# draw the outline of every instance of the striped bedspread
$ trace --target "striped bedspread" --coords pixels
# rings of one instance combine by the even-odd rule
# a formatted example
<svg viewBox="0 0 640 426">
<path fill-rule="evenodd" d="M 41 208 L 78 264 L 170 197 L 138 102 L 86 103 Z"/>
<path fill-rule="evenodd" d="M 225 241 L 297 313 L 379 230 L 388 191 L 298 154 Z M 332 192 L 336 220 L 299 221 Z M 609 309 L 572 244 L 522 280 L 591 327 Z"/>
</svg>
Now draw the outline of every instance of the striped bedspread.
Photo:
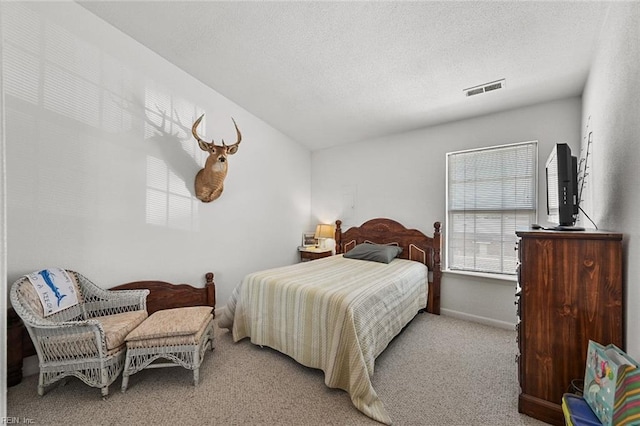
<svg viewBox="0 0 640 426">
<path fill-rule="evenodd" d="M 220 327 L 231 329 L 234 341 L 249 337 L 252 343 L 273 348 L 291 357 L 305 366 L 324 370 L 326 386 L 346 390 L 357 408 L 370 417 L 389 425 L 391 421 L 371 384 L 375 359 L 401 330 L 427 304 L 427 267 L 420 263 L 396 258 L 389 264 L 343 258 L 338 255 L 320 259 L 249 274 L 234 290 L 219 321 Z"/>
</svg>

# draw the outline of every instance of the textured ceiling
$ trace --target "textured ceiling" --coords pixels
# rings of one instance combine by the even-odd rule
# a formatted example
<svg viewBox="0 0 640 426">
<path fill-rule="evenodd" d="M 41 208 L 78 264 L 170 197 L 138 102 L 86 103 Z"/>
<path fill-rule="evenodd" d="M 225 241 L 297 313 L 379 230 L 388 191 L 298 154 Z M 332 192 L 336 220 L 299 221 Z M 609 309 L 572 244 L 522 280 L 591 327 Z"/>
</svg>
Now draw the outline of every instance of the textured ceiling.
<svg viewBox="0 0 640 426">
<path fill-rule="evenodd" d="M 497 2 L 493 1 L 479 2 L 284 2 L 80 1 L 81 5 L 274 127 L 313 150 L 345 143 L 354 142 L 581 93 L 587 78 L 590 61 L 608 8 L 616 5 L 609 2 Z M 462 89 L 503 78 L 507 79 L 505 89 L 473 97 L 465 97 Z"/>
</svg>

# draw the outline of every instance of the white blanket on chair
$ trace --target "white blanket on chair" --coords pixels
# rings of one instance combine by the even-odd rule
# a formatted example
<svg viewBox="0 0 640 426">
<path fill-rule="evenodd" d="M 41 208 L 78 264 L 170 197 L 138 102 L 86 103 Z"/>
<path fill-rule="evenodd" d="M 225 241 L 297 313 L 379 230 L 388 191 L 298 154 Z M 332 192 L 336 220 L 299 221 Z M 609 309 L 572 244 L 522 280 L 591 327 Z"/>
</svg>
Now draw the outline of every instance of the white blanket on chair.
<svg viewBox="0 0 640 426">
<path fill-rule="evenodd" d="M 34 287 L 39 296 L 44 312 L 45 317 L 75 305 L 78 303 L 75 285 L 65 270 L 60 268 L 48 268 L 27 275 L 27 277 Z"/>
</svg>

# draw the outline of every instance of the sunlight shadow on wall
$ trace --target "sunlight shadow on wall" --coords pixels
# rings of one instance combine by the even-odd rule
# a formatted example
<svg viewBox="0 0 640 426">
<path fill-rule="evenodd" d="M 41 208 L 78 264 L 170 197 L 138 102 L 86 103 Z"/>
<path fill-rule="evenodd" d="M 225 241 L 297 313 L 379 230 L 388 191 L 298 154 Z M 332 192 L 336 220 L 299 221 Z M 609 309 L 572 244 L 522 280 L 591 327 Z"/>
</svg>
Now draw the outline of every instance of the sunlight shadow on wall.
<svg viewBox="0 0 640 426">
<path fill-rule="evenodd" d="M 185 182 L 168 168 L 166 162 L 149 155 L 147 159 L 147 182 L 146 205 L 146 223 L 156 225 L 167 226 L 172 228 L 188 230 L 198 230 L 198 223 L 195 219 L 198 206 L 184 186 Z"/>
<path fill-rule="evenodd" d="M 8 156 L 13 159 L 8 170 L 9 182 L 8 194 L 12 207 L 46 209 L 47 213 L 91 221 L 140 223 L 182 230 L 198 230 L 198 201 L 193 195 L 193 180 L 205 158 L 190 133 L 190 124 L 196 114 L 202 112 L 193 103 L 175 96 L 170 88 L 162 87 L 149 76 L 123 63 L 118 56 L 75 33 L 74 29 L 61 26 L 55 20 L 27 3 L 3 4 L 2 26 L 3 38 L 2 62 L 6 102 Z"/>
<path fill-rule="evenodd" d="M 147 155 L 147 176 L 146 221 L 150 224 L 167 226 L 173 228 L 198 231 L 198 203 L 193 193 L 193 181 L 203 162 L 203 152 L 196 148 L 196 143 L 192 136 L 190 127 L 182 123 L 190 123 L 199 109 L 189 102 L 173 96 L 158 88 L 153 87 L 153 83 L 148 82 L 145 91 L 144 109 L 145 119 L 145 139 L 156 153 Z"/>
</svg>

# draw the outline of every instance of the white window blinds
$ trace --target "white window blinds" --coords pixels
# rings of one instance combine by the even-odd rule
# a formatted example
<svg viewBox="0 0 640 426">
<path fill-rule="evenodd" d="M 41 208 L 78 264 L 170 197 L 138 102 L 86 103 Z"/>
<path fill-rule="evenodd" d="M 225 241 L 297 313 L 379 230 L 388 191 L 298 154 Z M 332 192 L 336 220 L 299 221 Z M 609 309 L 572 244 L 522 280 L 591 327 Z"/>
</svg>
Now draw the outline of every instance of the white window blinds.
<svg viewBox="0 0 640 426">
<path fill-rule="evenodd" d="M 528 226 L 536 221 L 537 141 L 466 151 L 447 153 L 447 267 L 451 270 L 504 274 L 516 274 L 515 228 Z"/>
</svg>

